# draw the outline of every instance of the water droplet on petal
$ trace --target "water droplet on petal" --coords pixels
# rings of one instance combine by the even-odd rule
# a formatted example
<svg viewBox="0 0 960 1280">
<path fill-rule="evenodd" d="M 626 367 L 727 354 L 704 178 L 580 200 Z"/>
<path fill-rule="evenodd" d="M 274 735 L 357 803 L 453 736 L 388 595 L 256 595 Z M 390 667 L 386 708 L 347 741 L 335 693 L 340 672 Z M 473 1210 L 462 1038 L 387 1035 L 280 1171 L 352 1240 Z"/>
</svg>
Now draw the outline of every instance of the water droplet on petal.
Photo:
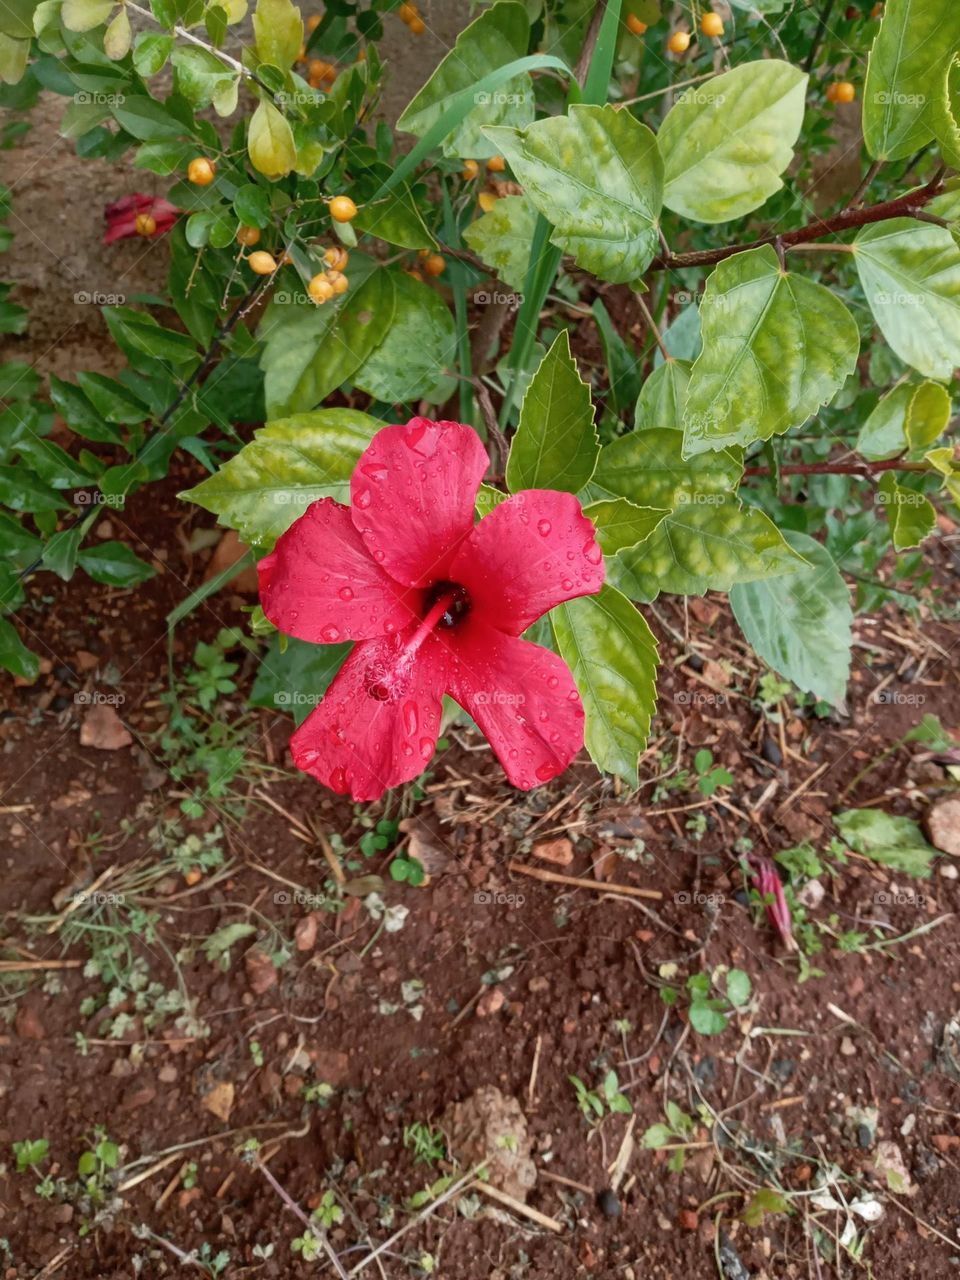
<svg viewBox="0 0 960 1280">
<path fill-rule="evenodd" d="M 388 474 L 388 469 L 386 465 L 381 462 L 371 461 L 361 465 L 360 469 L 365 476 L 377 482 L 384 480 Z"/>
<path fill-rule="evenodd" d="M 344 768 L 339 766 L 332 771 L 330 782 L 331 789 L 338 792 L 344 792 L 347 787 L 347 776 Z"/>
<path fill-rule="evenodd" d="M 333 643 L 339 640 L 341 634 L 339 628 L 332 624 L 329 624 L 321 629 L 320 635 L 325 642 Z"/>
<path fill-rule="evenodd" d="M 556 689 L 559 684 L 559 679 L 555 675 L 551 675 L 547 681 L 548 687 L 552 689 Z"/>
<path fill-rule="evenodd" d="M 385 558 L 385 553 L 381 550 L 373 550 L 373 556 L 374 560 L 378 563 L 382 563 Z"/>
<path fill-rule="evenodd" d="M 568 578 L 562 580 L 562 587 L 565 591 L 569 591 L 573 589 L 573 581 Z"/>
<path fill-rule="evenodd" d="M 538 522 L 537 529 L 541 536 L 546 537 L 552 532 L 552 526 L 549 520 L 543 519 Z"/>
<path fill-rule="evenodd" d="M 368 508 L 372 500 L 371 492 L 367 489 L 360 489 L 356 494 L 354 498 L 354 505 L 362 510 Z"/>
<path fill-rule="evenodd" d="M 414 753 L 413 748 L 410 744 L 406 742 L 402 744 L 402 754 L 407 757 L 411 757 Z"/>
<path fill-rule="evenodd" d="M 428 738 L 422 738 L 419 745 L 420 755 L 424 760 L 428 760 L 433 753 L 434 747 L 434 743 Z"/>
<path fill-rule="evenodd" d="M 603 557 L 602 549 L 596 541 L 592 539 L 583 545 L 583 555 L 588 562 L 594 565 L 599 565 Z"/>
<path fill-rule="evenodd" d="M 405 732 L 411 736 L 415 734 L 419 726 L 419 720 L 418 709 L 416 705 L 413 701 L 407 701 L 403 708 L 403 719 Z"/>
<path fill-rule="evenodd" d="M 350 587 L 345 586 L 339 589 L 339 596 L 343 601 L 348 602 L 354 598 L 354 592 Z"/>
<path fill-rule="evenodd" d="M 554 765 L 550 764 L 544 764 L 537 768 L 536 773 L 536 777 L 542 781 L 546 781 L 556 776 L 557 771 Z"/>
</svg>

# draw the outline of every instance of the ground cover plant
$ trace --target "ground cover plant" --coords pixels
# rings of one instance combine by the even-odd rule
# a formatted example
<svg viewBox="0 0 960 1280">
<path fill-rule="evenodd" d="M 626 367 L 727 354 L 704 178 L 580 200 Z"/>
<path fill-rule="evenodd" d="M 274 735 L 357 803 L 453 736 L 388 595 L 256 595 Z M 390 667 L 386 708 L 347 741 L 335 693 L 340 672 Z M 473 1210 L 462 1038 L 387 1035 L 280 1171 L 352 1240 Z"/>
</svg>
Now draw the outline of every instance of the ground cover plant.
<svg viewBox="0 0 960 1280">
<path fill-rule="evenodd" d="M 456 13 L 388 0 L 337 0 L 316 10 L 284 0 L 16 0 L 0 17 L 4 154 L 30 159 L 3 191 L 0 404 L 0 666 L 10 702 L 0 818 L 10 826 L 10 903 L 0 938 L 0 983 L 19 1068 L 0 1085 L 29 1100 L 21 1054 L 42 1041 L 42 1073 L 80 1062 L 81 1125 L 61 1132 L 26 1115 L 4 1132 L 17 1216 L 39 1201 L 51 1215 L 39 1245 L 0 1225 L 10 1264 L 72 1275 L 194 1269 L 206 1274 L 459 1275 L 509 1275 L 642 1274 L 648 1265 L 726 1276 L 871 1273 L 879 1240 L 909 1258 L 907 1222 L 945 1267 L 957 1247 L 937 1191 L 955 1159 L 956 983 L 913 997 L 899 957 L 948 972 L 954 940 L 960 728 L 955 671 L 959 462 L 952 394 L 960 353 L 960 11 L 951 0 L 717 0 L 498 0 Z M 28 202 L 50 146 L 109 185 L 91 206 L 57 209 L 98 239 L 95 274 L 82 275 Z M 43 291 L 17 282 L 25 242 L 63 277 L 97 358 L 65 356 L 74 319 L 51 324 Z M 135 1122 L 162 1112 L 156 1071 L 196 1109 L 166 1137 Z M 75 729 L 78 757 L 41 785 L 35 772 Z M 92 1106 L 93 1073 L 107 1061 L 114 1098 Z M 809 1037 L 841 1046 L 825 1081 Z M 931 1010 L 915 1047 L 903 1008 Z M 899 1146 L 927 1141 L 908 1169 Z M 213 1221 L 225 1202 L 243 1226 Z M 787 1132 L 794 1105 L 811 1121 Z"/>
</svg>

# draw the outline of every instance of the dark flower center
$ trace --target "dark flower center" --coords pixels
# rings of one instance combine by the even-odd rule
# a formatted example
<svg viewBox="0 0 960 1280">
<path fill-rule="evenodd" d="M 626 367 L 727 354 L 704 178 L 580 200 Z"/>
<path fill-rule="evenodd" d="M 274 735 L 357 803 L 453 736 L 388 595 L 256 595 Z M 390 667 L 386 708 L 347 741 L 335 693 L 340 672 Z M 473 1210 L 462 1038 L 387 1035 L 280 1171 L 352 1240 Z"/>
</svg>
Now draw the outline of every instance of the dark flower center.
<svg viewBox="0 0 960 1280">
<path fill-rule="evenodd" d="M 471 608 L 471 601 L 467 590 L 459 584 L 444 580 L 437 582 L 425 590 L 422 608 L 422 616 L 426 618 L 439 601 L 448 598 L 446 607 L 435 624 L 438 628 L 450 629 L 461 623 L 469 613 Z"/>
</svg>

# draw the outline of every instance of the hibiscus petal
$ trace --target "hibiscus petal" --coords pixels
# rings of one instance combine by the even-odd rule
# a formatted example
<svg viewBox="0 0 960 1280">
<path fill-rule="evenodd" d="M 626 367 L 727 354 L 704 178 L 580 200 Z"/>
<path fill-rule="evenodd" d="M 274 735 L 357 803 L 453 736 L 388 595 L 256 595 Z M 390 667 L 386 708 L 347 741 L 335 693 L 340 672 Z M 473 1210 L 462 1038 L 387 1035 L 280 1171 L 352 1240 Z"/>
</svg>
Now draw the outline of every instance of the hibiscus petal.
<svg viewBox="0 0 960 1280">
<path fill-rule="evenodd" d="M 283 632 L 312 643 L 330 643 L 353 639 L 360 640 L 391 634 L 409 625 L 415 618 L 402 588 L 372 560 L 345 507 L 326 497 L 314 503 L 279 537 L 273 552 L 259 562 L 261 604 L 267 617 Z"/>
<path fill-rule="evenodd" d="M 447 576 L 449 562 L 462 540 L 473 528 L 476 492 L 490 461 L 474 429 L 454 422 L 434 422 L 418 416 L 403 426 L 390 426 L 379 431 L 358 462 L 351 481 L 352 515 L 356 526 L 377 563 L 405 586 L 426 586 Z"/>
<path fill-rule="evenodd" d="M 364 641 L 354 648 L 320 703 L 289 740 L 295 765 L 338 793 L 349 793 L 356 802 L 379 799 L 387 789 L 411 780 L 424 770 L 435 749 L 441 720 L 443 694 L 450 662 L 449 652 L 430 635 L 411 658 L 405 646 L 414 628 L 401 635 Z"/>
<path fill-rule="evenodd" d="M 570 670 L 559 656 L 540 646 L 503 634 L 472 613 L 446 640 L 455 656 L 448 686 L 448 693 L 472 716 L 492 746 L 511 783 L 526 791 L 560 774 L 572 761 L 584 742 L 584 710 Z"/>
<path fill-rule="evenodd" d="M 467 588 L 473 609 L 506 634 L 519 635 L 543 614 L 566 600 L 598 592 L 604 582 L 604 563 L 592 522 L 583 515 L 579 501 L 571 494 L 547 490 L 524 490 L 499 505 L 475 526 L 450 565 L 449 578 Z"/>
</svg>

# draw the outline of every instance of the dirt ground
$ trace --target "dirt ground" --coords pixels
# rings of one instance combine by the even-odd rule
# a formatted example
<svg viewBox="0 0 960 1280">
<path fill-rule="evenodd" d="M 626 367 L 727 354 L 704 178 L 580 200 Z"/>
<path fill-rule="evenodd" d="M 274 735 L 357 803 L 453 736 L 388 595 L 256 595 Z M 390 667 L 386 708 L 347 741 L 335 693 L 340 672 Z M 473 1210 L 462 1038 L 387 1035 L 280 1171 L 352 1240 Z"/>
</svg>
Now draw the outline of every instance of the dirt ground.
<svg viewBox="0 0 960 1280">
<path fill-rule="evenodd" d="M 481 739 L 456 729 L 418 787 L 362 813 L 289 771 L 286 714 L 243 710 L 254 662 L 236 649 L 238 692 L 217 702 L 217 720 L 237 725 L 247 761 L 228 793 L 199 820 L 184 819 L 162 736 L 169 714 L 165 614 L 202 580 L 211 554 L 210 518 L 174 498 L 199 476 L 188 459 L 170 479 L 101 517 L 99 536 L 120 538 L 157 565 L 158 576 L 134 594 L 43 577 L 22 616 L 45 660 L 34 686 L 0 677 L 0 827 L 3 863 L 0 915 L 0 1272 L 7 1277 L 162 1277 L 193 1268 L 233 1276 L 337 1275 L 329 1261 L 306 1262 L 290 1251 L 308 1213 L 331 1191 L 344 1214 L 328 1233 L 343 1274 L 476 1280 L 820 1277 L 947 1278 L 960 1266 L 960 1026 L 956 864 L 943 857 L 929 881 L 913 882 L 857 856 L 823 874 L 809 916 L 826 927 L 808 979 L 746 895 L 739 855 L 809 844 L 828 852 L 836 809 L 869 806 L 919 818 L 950 785 L 945 768 L 917 747 L 895 746 L 925 712 L 960 732 L 956 655 L 960 625 L 893 611 L 859 621 L 849 712 L 823 718 L 787 703 L 779 720 L 758 705 L 759 677 L 723 600 L 662 600 L 646 613 L 662 644 L 660 704 L 637 795 L 628 795 L 584 762 L 529 796 L 510 790 Z M 59 104 L 44 104 L 9 168 L 21 291 L 33 319 L 15 354 L 49 373 L 111 366 L 97 307 L 70 301 L 75 292 L 149 292 L 163 282 L 162 246 L 99 246 L 98 208 L 132 187 L 131 175 L 74 160 L 54 135 Z M 423 1211 L 409 1202 L 428 1185 L 471 1169 L 471 1144 L 450 1107 L 492 1087 L 515 1102 L 498 1129 L 497 1159 L 513 1166 L 513 1205 L 473 1182 L 371 1258 L 370 1254 Z M 660 989 L 720 965 L 747 971 L 754 997 L 715 1038 L 694 1032 L 685 1005 L 667 1007 Z M 865 1239 L 862 1266 L 815 1254 L 844 1232 L 847 1214 L 813 1204 L 818 1177 L 835 1165 L 847 1177 L 841 1194 L 879 1202 L 879 1221 L 852 1220 Z M 250 598 L 228 589 L 203 606 L 175 634 L 173 670 L 184 672 L 198 642 L 245 621 Z M 102 1180 L 102 1193 L 37 1194 L 42 1175 L 70 1182 L 98 1127 L 118 1146 L 118 1169 Z M 174 867 L 158 833 L 173 824 L 223 848 L 223 864 L 198 877 Z M 395 850 L 371 848 L 369 821 L 403 819 L 402 841 L 430 872 L 419 888 L 390 879 Z M 735 780 L 716 797 L 662 783 L 704 746 Z M 578 1107 L 571 1075 L 593 1088 L 612 1069 L 631 1108 L 590 1124 Z M 641 1135 L 664 1120 L 668 1101 L 693 1118 L 681 1171 L 674 1150 L 644 1150 Z M 934 554 L 933 603 L 956 601 L 956 558 L 945 540 Z M 88 964 L 105 926 L 122 947 L 121 976 L 111 982 Z M 460 1160 L 418 1160 L 410 1128 L 442 1130 Z M 11 1143 L 45 1137 L 50 1145 L 40 1173 L 16 1172 Z M 122 727 L 109 748 L 83 745 L 106 705 Z M 786 1201 L 768 1215 L 743 1213 L 759 1187 L 779 1187 Z M 391 929 L 363 905 L 368 876 L 379 876 Z M 222 959 L 205 944 L 231 926 L 245 926 Z M 577 877 L 583 886 L 545 882 L 531 871 Z M 243 1144 L 259 1139 L 258 1164 Z"/>
</svg>

